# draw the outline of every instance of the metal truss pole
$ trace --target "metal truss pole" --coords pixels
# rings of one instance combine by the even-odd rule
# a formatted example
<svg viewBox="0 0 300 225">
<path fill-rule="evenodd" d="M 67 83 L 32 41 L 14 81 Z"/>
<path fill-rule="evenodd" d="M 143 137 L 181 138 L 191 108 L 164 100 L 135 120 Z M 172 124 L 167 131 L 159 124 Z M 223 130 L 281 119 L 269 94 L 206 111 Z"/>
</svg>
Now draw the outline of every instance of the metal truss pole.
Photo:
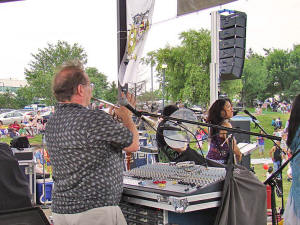
<svg viewBox="0 0 300 225">
<path fill-rule="evenodd" d="M 218 11 L 216 11 L 211 13 L 211 53 L 210 74 L 210 105 L 215 102 L 218 98 L 219 75 L 219 40 L 220 20 L 220 15 Z"/>
</svg>

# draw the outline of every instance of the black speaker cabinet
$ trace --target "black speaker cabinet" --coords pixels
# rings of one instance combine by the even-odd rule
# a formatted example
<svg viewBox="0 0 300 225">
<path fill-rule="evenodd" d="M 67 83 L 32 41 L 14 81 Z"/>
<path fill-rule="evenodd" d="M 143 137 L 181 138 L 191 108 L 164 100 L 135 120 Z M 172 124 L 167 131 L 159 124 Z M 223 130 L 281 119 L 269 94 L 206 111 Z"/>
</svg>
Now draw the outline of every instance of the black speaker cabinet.
<svg viewBox="0 0 300 225">
<path fill-rule="evenodd" d="M 28 208 L 25 208 L 7 211 L 1 211 L 0 214 L 0 225 L 50 225 L 50 224 L 44 213 L 40 207 L 32 207 Z"/>
<path fill-rule="evenodd" d="M 250 121 L 248 120 L 238 119 L 235 119 L 231 120 L 232 127 L 237 129 L 241 129 L 246 131 L 250 131 Z M 250 135 L 248 134 L 235 133 L 233 134 L 237 141 L 237 143 L 250 143 Z M 240 164 L 248 169 L 250 169 L 251 165 L 251 155 L 249 154 L 245 156 L 244 155 Z"/>
<path fill-rule="evenodd" d="M 250 121 L 248 120 L 242 120 L 234 119 L 236 120 L 231 120 L 232 127 L 238 129 L 247 130 L 245 131 L 250 131 Z M 250 143 L 250 135 L 248 134 L 235 133 L 233 135 L 236 139 L 238 144 L 239 143 Z"/>
</svg>

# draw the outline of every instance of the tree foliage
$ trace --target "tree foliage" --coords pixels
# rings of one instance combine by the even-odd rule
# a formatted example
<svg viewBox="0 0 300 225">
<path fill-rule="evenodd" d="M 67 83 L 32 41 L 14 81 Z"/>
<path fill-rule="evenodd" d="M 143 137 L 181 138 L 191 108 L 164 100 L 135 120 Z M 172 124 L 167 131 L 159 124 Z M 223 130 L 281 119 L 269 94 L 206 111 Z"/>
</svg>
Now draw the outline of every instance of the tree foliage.
<svg viewBox="0 0 300 225">
<path fill-rule="evenodd" d="M 100 99 L 104 99 L 107 91 L 108 87 L 107 77 L 102 73 L 98 72 L 97 68 L 91 67 L 89 67 L 85 70 L 88 75 L 90 79 L 90 82 L 94 84 L 93 95 L 96 98 Z"/>
<path fill-rule="evenodd" d="M 105 91 L 105 95 L 104 99 L 108 101 L 109 102 L 116 104 L 118 100 L 118 88 L 115 82 L 113 81 L 109 86 L 107 90 Z"/>
<path fill-rule="evenodd" d="M 9 108 L 14 109 L 18 108 L 18 107 L 15 96 L 13 93 L 8 90 L 7 90 L 2 94 L 0 94 L 0 104 L 1 108 Z"/>
<path fill-rule="evenodd" d="M 148 53 L 147 58 L 143 61 L 148 64 L 156 65 L 156 69 L 158 73 L 157 78 L 162 86 L 163 76 L 165 72 L 165 99 L 170 99 L 173 101 L 184 100 L 193 104 L 208 104 L 209 100 L 209 74 L 210 52 L 210 34 L 208 30 L 202 29 L 198 31 L 192 30 L 186 32 L 182 32 L 179 37 L 181 40 L 181 45 L 176 47 L 165 46 L 166 48 Z M 162 64 L 167 64 L 167 69 L 162 68 Z M 163 88 L 160 85 L 160 90 Z"/>
<path fill-rule="evenodd" d="M 54 45 L 49 43 L 46 48 L 42 49 L 38 49 L 38 52 L 36 54 L 32 54 L 33 59 L 30 63 L 28 68 L 25 69 L 25 76 L 31 90 L 35 97 L 39 98 L 44 99 L 44 102 L 51 105 L 55 103 L 55 100 L 52 94 L 51 89 L 52 79 L 55 73 L 57 67 L 66 61 L 75 60 L 79 60 L 85 65 L 87 61 L 87 56 L 83 48 L 76 43 L 73 46 L 64 41 L 59 41 Z"/>
<path fill-rule="evenodd" d="M 266 92 L 267 90 L 267 72 L 264 61 L 264 58 L 261 57 L 255 54 L 250 56 L 249 57 L 249 58 L 245 60 L 245 61 L 242 78 L 242 85 L 243 83 L 242 92 L 242 101 L 248 105 L 252 104 L 254 99 L 262 100 L 263 102 L 267 96 Z"/>
</svg>

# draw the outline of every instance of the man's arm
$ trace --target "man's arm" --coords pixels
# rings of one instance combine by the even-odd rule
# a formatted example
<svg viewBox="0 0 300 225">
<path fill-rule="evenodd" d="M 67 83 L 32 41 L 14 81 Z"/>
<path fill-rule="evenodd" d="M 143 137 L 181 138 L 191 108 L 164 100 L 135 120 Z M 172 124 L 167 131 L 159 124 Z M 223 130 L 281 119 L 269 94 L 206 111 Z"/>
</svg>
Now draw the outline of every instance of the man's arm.
<svg viewBox="0 0 300 225">
<path fill-rule="evenodd" d="M 138 150 L 139 150 L 139 136 L 137 128 L 132 119 L 132 114 L 126 107 L 122 106 L 119 108 L 115 108 L 115 112 L 116 116 L 120 118 L 122 121 L 124 126 L 129 129 L 132 134 L 133 137 L 131 145 L 128 145 L 130 146 L 124 148 L 123 150 L 127 152 L 134 152 Z M 126 97 L 129 103 L 133 106 L 135 106 L 135 99 L 133 95 L 129 93 L 127 93 Z M 124 94 L 122 94 L 122 97 L 124 97 Z"/>
</svg>

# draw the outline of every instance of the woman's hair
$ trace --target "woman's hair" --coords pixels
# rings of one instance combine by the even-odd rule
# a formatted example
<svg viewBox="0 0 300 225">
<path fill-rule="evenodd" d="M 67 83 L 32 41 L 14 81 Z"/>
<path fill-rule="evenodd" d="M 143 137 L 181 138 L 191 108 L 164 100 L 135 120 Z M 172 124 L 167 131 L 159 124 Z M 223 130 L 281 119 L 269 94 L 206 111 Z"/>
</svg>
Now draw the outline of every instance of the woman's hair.
<svg viewBox="0 0 300 225">
<path fill-rule="evenodd" d="M 295 99 L 293 103 L 291 112 L 289 120 L 288 133 L 287 145 L 290 147 L 291 145 L 298 128 L 300 123 L 300 94 L 298 94 Z"/>
<path fill-rule="evenodd" d="M 231 103 L 230 99 L 218 99 L 213 103 L 208 112 L 207 123 L 210 123 L 216 125 L 221 125 L 222 123 L 225 119 L 223 118 L 221 114 L 222 110 L 224 110 L 224 107 L 227 101 Z M 211 136 L 217 133 L 219 129 L 213 128 L 210 129 L 210 134 Z"/>
</svg>

